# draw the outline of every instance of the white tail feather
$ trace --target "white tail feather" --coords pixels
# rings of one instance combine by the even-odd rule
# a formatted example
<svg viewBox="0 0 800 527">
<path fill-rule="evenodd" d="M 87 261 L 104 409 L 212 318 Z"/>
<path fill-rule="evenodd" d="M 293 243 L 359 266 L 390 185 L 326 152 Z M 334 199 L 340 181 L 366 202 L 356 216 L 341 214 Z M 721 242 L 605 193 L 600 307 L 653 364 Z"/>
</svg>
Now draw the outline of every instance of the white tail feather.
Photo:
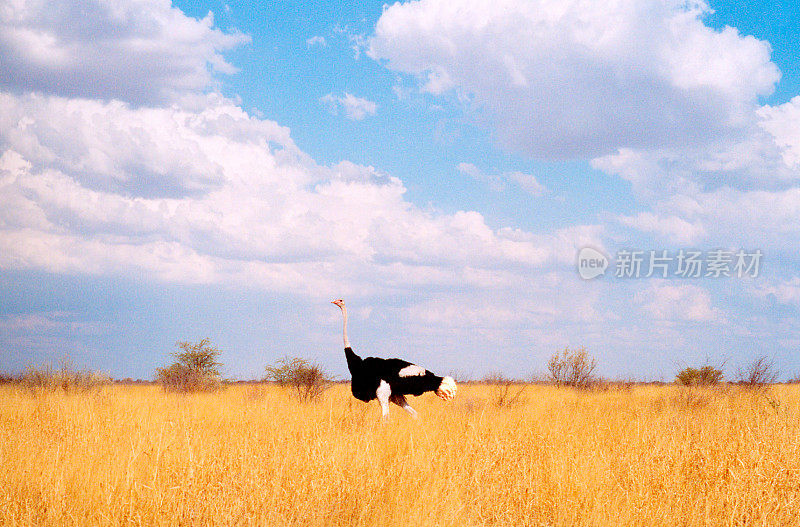
<svg viewBox="0 0 800 527">
<path fill-rule="evenodd" d="M 451 400 L 455 397 L 457 389 L 456 383 L 452 377 L 446 375 L 443 379 L 435 393 L 439 397 L 444 400 Z"/>
</svg>

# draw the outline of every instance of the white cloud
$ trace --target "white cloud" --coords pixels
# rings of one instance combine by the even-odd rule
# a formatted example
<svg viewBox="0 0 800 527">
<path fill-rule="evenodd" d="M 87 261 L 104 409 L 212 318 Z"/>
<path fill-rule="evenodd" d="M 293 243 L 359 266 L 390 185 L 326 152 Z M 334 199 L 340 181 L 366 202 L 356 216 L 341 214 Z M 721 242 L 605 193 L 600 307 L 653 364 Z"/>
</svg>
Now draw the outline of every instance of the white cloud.
<svg viewBox="0 0 800 527">
<path fill-rule="evenodd" d="M 368 45 L 366 37 L 361 33 L 355 31 L 346 25 L 344 26 L 336 25 L 333 30 L 334 34 L 339 35 L 343 35 L 347 40 L 353 53 L 354 58 L 358 60 L 363 52 L 367 49 Z"/>
<path fill-rule="evenodd" d="M 557 273 L 540 273 L 536 282 L 521 283 L 512 281 L 499 285 L 495 284 L 487 291 L 460 293 L 439 296 L 435 298 L 415 303 L 403 309 L 404 315 L 414 326 L 429 327 L 443 326 L 466 329 L 471 327 L 506 333 L 512 328 L 518 330 L 535 327 L 541 329 L 552 328 L 556 325 L 562 326 L 601 322 L 604 316 L 597 309 L 602 290 L 599 286 L 587 291 L 579 280 L 569 280 L 574 276 Z M 508 295 L 509 289 L 515 289 L 522 294 Z"/>
<path fill-rule="evenodd" d="M 800 167 L 793 162 L 792 131 L 800 122 L 800 118 L 790 118 L 793 112 L 785 111 L 783 105 L 780 112 L 772 112 L 773 108 L 766 106 L 757 111 L 762 117 L 757 120 L 754 112 L 753 123 L 743 128 L 734 136 L 723 138 L 712 143 L 700 145 L 689 144 L 674 148 L 662 148 L 649 150 L 621 149 L 616 153 L 591 160 L 592 166 L 607 173 L 618 175 L 632 184 L 637 195 L 649 201 L 657 200 L 673 194 L 697 191 L 711 191 L 726 187 L 744 191 L 757 189 L 774 190 L 784 189 L 797 184 L 800 180 Z M 775 136 L 765 129 L 769 128 L 781 135 Z"/>
<path fill-rule="evenodd" d="M 800 306 L 800 277 L 794 276 L 785 280 L 774 280 L 769 282 L 754 284 L 753 293 L 757 296 L 764 298 L 773 298 L 781 304 L 796 305 Z"/>
<path fill-rule="evenodd" d="M 697 147 L 689 145 L 682 148 L 645 150 L 622 149 L 617 153 L 592 160 L 592 166 L 611 174 L 616 174 L 632 183 L 635 195 L 652 210 L 616 218 L 625 226 L 649 233 L 679 244 L 700 244 L 768 249 L 773 256 L 792 254 L 794 246 L 800 243 L 800 186 L 800 108 L 800 97 L 776 107 L 764 106 L 753 113 L 753 123 L 741 129 L 739 135 Z"/>
<path fill-rule="evenodd" d="M 752 247 L 764 247 L 792 251 L 796 243 L 800 242 L 800 224 L 796 221 L 800 216 L 800 188 L 794 187 L 786 190 L 772 191 L 752 191 L 746 192 L 729 189 L 721 189 L 714 192 L 697 194 L 690 199 L 682 199 L 678 196 L 669 200 L 665 205 L 687 216 L 702 219 L 706 224 L 714 226 L 714 239 L 737 239 Z M 699 211 L 692 215 L 695 206 Z"/>
<path fill-rule="evenodd" d="M 653 280 L 647 287 L 640 290 L 634 296 L 634 301 L 642 306 L 656 321 L 671 323 L 678 321 L 701 322 L 723 322 L 725 317 L 722 311 L 712 306 L 711 298 L 708 292 L 700 286 L 689 284 L 672 285 L 662 280 Z"/>
<path fill-rule="evenodd" d="M 39 167 L 54 169 L 74 177 L 86 187 L 117 192 L 134 196 L 181 196 L 188 193 L 201 192 L 219 184 L 222 169 L 193 138 L 173 134 L 181 125 L 190 128 L 204 126 L 237 127 L 234 118 L 243 116 L 241 111 L 227 122 L 221 118 L 213 122 L 192 122 L 193 114 L 186 112 L 167 112 L 157 109 L 134 111 L 124 103 L 81 100 L 70 100 L 32 95 L 20 97 L 0 93 L 0 140 L 25 159 L 38 162 Z M 263 123 L 264 139 L 284 143 L 288 137 L 288 131 L 274 125 L 268 130 L 270 123 Z M 172 122 L 175 117 L 183 119 L 182 123 Z M 232 135 L 238 132 L 233 129 L 224 131 Z M 258 128 L 252 120 L 251 127 Z"/>
<path fill-rule="evenodd" d="M 652 233 L 671 242 L 686 246 L 690 246 L 698 242 L 705 233 L 705 229 L 700 221 L 693 223 L 682 218 L 672 215 L 661 216 L 652 212 L 644 212 L 631 216 L 620 216 L 619 221 L 624 225 L 645 232 Z"/>
<path fill-rule="evenodd" d="M 713 340 L 703 322 L 727 323 L 706 290 L 696 285 L 641 281 L 618 287 L 579 279 L 573 269 L 576 251 L 585 245 L 604 249 L 615 228 L 636 229 L 682 243 L 731 241 L 740 248 L 799 244 L 796 111 L 800 101 L 754 113 L 754 95 L 768 91 L 776 75 L 765 44 L 729 31 L 714 33 L 678 4 L 622 3 L 618 5 L 463 3 L 461 20 L 445 2 L 427 19 L 436 3 L 428 0 L 391 6 L 380 20 L 371 53 L 388 59 L 391 67 L 420 74 L 426 91 L 442 94 L 453 87 L 491 122 L 507 145 L 539 155 L 608 153 L 593 165 L 634 182 L 636 197 L 653 210 L 620 217 L 605 216 L 606 225 L 579 225 L 538 233 L 490 227 L 478 211 L 443 212 L 408 201 L 402 181 L 376 168 L 346 161 L 321 167 L 293 143 L 288 128 L 247 114 L 238 102 L 202 92 L 214 84 L 209 70 L 231 71 L 219 54 L 245 38 L 215 30 L 212 19 L 192 20 L 165 2 L 147 0 L 115 6 L 56 2 L 52 18 L 43 5 L 20 2 L 0 13 L 0 54 L 24 43 L 30 49 L 18 65 L 0 61 L 5 82 L 0 93 L 0 269 L 142 277 L 166 282 L 234 284 L 317 300 L 337 295 L 383 298 L 411 332 L 442 339 L 450 353 L 477 353 L 473 338 L 512 362 L 533 345 L 549 352 L 562 345 L 587 343 L 619 354 L 613 347 L 650 345 L 652 325 L 661 337 Z M 36 332 L 58 334 L 80 329 L 77 321 L 53 313 L 2 318 L 0 327 L 20 343 Z M 458 170 L 499 190 L 517 187 L 538 196 L 546 191 L 534 175 L 519 172 L 487 173 L 464 162 Z M 376 114 L 376 103 L 348 94 L 323 96 L 322 102 L 352 120 Z M 752 293 L 794 302 L 796 283 L 777 281 Z M 57 22 L 82 6 L 99 14 L 76 29 Z M 27 85 L 10 76 L 11 68 L 39 69 Z M 357 54 L 365 46 L 363 38 L 345 30 Z M 714 120 L 709 139 L 693 135 L 708 122 Z M 74 54 L 91 46 L 86 61 L 74 62 Z M 106 83 L 106 72 L 119 76 L 119 86 Z M 680 147 L 660 144 L 673 134 Z M 53 349 L 57 341 L 47 341 L 33 347 Z M 362 316 L 381 317 L 367 306 Z M 394 50 L 379 46 L 392 42 L 403 45 Z M 99 45 L 86 35 L 105 36 Z"/>
<path fill-rule="evenodd" d="M 704 25 L 702 19 L 708 8 L 704 3 L 651 0 L 627 0 L 605 5 L 588 0 L 532 2 L 520 0 L 453 2 L 442 0 L 421 0 L 392 5 L 384 10 L 370 42 L 369 55 L 385 61 L 389 68 L 421 76 L 426 91 L 440 93 L 452 88 L 472 103 L 481 122 L 488 121 L 505 147 L 540 157 L 591 156 L 611 153 L 622 147 L 645 148 L 674 144 L 703 143 L 726 134 L 748 120 L 758 96 L 770 93 L 780 74 L 770 59 L 770 44 L 740 35 L 733 27 L 718 32 Z"/>
<path fill-rule="evenodd" d="M 168 2 L 160 0 L 124 0 L 110 3 L 99 0 L 21 0 L 4 4 L 0 10 L 0 89 L 21 93 L 32 91 L 65 96 L 123 100 L 137 104 L 167 103 L 212 84 L 211 72 L 231 73 L 236 70 L 222 58 L 221 52 L 247 42 L 250 38 L 238 33 L 226 33 L 215 28 L 212 14 L 198 20 L 187 16 Z"/>
<path fill-rule="evenodd" d="M 800 188 L 795 187 L 784 190 L 767 191 L 761 190 L 743 191 L 726 187 L 711 192 L 695 191 L 665 197 L 656 203 L 653 210 L 630 216 L 620 216 L 616 218 L 623 226 L 638 231 L 655 235 L 664 243 L 685 247 L 724 247 L 750 251 L 761 248 L 771 269 L 796 261 L 795 248 L 800 242 L 800 225 L 797 220 L 800 216 Z"/>
<path fill-rule="evenodd" d="M 324 295 L 330 290 L 366 292 L 435 284 L 480 286 L 505 267 L 524 274 L 547 265 L 561 265 L 572 260 L 577 243 L 601 243 L 595 227 L 571 229 L 540 236 L 512 229 L 492 230 L 474 210 L 445 214 L 419 208 L 404 199 L 405 188 L 400 181 L 373 168 L 343 162 L 330 168 L 318 165 L 294 145 L 286 128 L 248 115 L 228 100 L 209 94 L 201 111 L 184 107 L 132 108 L 124 103 L 1 94 L 0 103 L 0 267 L 7 269 L 43 269 L 57 273 L 126 273 L 143 271 L 158 279 L 181 282 L 239 282 L 272 290 Z"/>
<path fill-rule="evenodd" d="M 325 47 L 327 46 L 327 42 L 324 36 L 317 35 L 306 39 L 306 43 L 308 47 L 312 47 L 316 46 Z"/>
<path fill-rule="evenodd" d="M 535 176 L 517 171 L 513 171 L 503 174 L 506 178 L 515 183 L 522 189 L 532 195 L 537 196 L 543 194 L 546 190 L 544 186 L 539 183 Z"/>
<path fill-rule="evenodd" d="M 51 311 L 47 312 L 39 312 L 0 316 L 0 332 L 17 336 L 50 334 L 60 332 L 65 333 L 98 334 L 104 329 L 102 325 L 95 322 L 79 321 L 75 313 L 59 311 Z"/>
<path fill-rule="evenodd" d="M 499 175 L 492 175 L 486 174 L 473 164 L 464 162 L 457 164 L 457 168 L 459 172 L 466 175 L 475 180 L 487 184 L 491 190 L 498 192 L 504 190 L 505 185 L 502 179 Z"/>
<path fill-rule="evenodd" d="M 782 159 L 789 168 L 800 169 L 800 95 L 788 102 L 775 107 L 767 106 L 760 109 L 758 113 L 761 118 L 760 126 L 772 135 L 777 146 L 782 149 Z M 796 172 L 800 176 L 800 170 Z"/>
<path fill-rule="evenodd" d="M 330 93 L 321 98 L 320 102 L 327 107 L 329 111 L 335 115 L 342 110 L 347 118 L 353 120 L 361 120 L 370 115 L 375 115 L 378 106 L 375 102 L 346 93 L 342 96 L 336 96 Z"/>
<path fill-rule="evenodd" d="M 487 174 L 471 163 L 462 162 L 457 165 L 458 171 L 476 180 L 487 184 L 491 190 L 498 192 L 504 191 L 509 183 L 516 185 L 524 191 L 534 196 L 539 196 L 545 192 L 545 187 L 539 183 L 535 176 L 517 171 L 512 171 L 499 174 Z"/>
<path fill-rule="evenodd" d="M 657 186 L 659 179 L 648 173 L 648 188 L 654 189 L 650 193 L 652 210 L 629 216 L 616 216 L 620 224 L 642 232 L 654 234 L 671 244 L 712 247 L 723 246 L 750 249 L 760 248 L 768 251 L 774 259 L 780 254 L 793 255 L 795 245 L 800 244 L 800 225 L 797 220 L 800 215 L 800 187 L 779 188 L 762 190 L 734 188 L 727 185 L 707 191 L 690 179 L 667 171 L 660 174 L 664 187 L 671 186 L 671 193 Z"/>
</svg>

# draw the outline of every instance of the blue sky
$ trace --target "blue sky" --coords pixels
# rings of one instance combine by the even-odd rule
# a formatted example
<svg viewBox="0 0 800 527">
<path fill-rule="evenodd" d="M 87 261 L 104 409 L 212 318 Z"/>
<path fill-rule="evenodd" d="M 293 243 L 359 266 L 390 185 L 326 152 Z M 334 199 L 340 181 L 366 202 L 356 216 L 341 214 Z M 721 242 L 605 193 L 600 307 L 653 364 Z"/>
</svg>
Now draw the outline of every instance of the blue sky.
<svg viewBox="0 0 800 527">
<path fill-rule="evenodd" d="M 800 184 L 800 89 L 798 7 L 791 2 L 770 3 L 630 1 L 610 7 L 591 2 L 411 2 L 391 5 L 274 2 L 259 6 L 219 2 L 58 2 L 19 2 L 0 14 L 0 356 L 0 370 L 11 371 L 68 356 L 76 363 L 121 377 L 150 378 L 179 341 L 210 337 L 224 352 L 225 374 L 236 379 L 260 377 L 265 365 L 286 354 L 308 357 L 343 377 L 339 312 L 328 301 L 343 295 L 351 309 L 351 342 L 364 355 L 400 356 L 439 371 L 479 377 L 494 370 L 521 377 L 543 372 L 548 356 L 564 346 L 587 346 L 607 377 L 669 380 L 679 366 L 710 360 L 734 370 L 762 353 L 774 359 L 785 376 L 800 372 L 800 332 L 794 327 L 800 305 Z M 721 248 L 764 253 L 757 277 L 615 278 L 615 255 L 625 249 L 709 252 Z M 598 248 L 612 260 L 605 276 L 583 281 L 576 271 L 576 254 L 584 246 Z"/>
</svg>

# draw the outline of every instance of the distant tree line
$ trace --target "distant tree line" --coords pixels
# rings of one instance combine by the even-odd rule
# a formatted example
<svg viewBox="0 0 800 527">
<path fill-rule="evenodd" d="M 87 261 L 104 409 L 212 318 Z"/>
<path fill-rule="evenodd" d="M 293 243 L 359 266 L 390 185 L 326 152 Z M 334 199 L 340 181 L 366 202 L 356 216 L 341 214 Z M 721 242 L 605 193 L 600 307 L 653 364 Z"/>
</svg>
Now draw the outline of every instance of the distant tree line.
<svg viewBox="0 0 800 527">
<path fill-rule="evenodd" d="M 178 350 L 172 353 L 173 362 L 156 370 L 155 380 L 165 391 L 182 393 L 217 390 L 225 384 L 220 372 L 222 364 L 219 360 L 222 351 L 212 345 L 210 339 L 205 338 L 197 342 L 182 341 L 177 343 Z M 75 367 L 69 360 L 63 360 L 58 367 L 47 365 L 27 368 L 21 375 L 0 375 L 0 383 L 16 383 L 33 392 L 61 391 L 69 393 L 84 392 L 113 382 L 132 383 L 149 383 L 138 380 L 113 381 L 106 375 Z M 300 401 L 313 401 L 324 393 L 336 380 L 321 367 L 302 358 L 286 356 L 267 366 L 264 377 L 256 382 L 272 382 L 287 389 Z M 634 383 L 610 383 L 597 375 L 597 360 L 583 347 L 572 349 L 567 347 L 551 355 L 547 365 L 547 374 L 544 380 L 557 386 L 581 389 L 603 389 L 611 386 L 629 386 Z M 748 388 L 760 388 L 777 382 L 780 375 L 773 361 L 766 356 L 759 356 L 749 363 L 738 368 L 731 383 Z M 484 377 L 482 383 L 490 385 L 493 402 L 500 407 L 513 406 L 521 402 L 526 383 L 495 372 Z M 724 382 L 723 368 L 709 364 L 705 364 L 698 367 L 688 366 L 679 370 L 674 379 L 675 384 L 688 387 L 712 387 Z M 796 374 L 786 382 L 800 384 L 800 374 Z"/>
</svg>

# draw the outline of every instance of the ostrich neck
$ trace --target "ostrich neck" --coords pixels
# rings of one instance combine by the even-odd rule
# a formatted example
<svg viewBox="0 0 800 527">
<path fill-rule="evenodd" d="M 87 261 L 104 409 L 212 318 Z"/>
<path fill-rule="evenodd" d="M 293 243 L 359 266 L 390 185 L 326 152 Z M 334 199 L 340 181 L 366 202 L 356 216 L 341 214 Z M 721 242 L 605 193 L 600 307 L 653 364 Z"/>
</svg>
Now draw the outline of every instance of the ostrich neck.
<svg viewBox="0 0 800 527">
<path fill-rule="evenodd" d="M 347 334 L 347 324 L 348 318 L 346 306 L 342 306 L 343 320 L 343 340 L 345 348 L 349 348 L 350 345 Z"/>
</svg>

